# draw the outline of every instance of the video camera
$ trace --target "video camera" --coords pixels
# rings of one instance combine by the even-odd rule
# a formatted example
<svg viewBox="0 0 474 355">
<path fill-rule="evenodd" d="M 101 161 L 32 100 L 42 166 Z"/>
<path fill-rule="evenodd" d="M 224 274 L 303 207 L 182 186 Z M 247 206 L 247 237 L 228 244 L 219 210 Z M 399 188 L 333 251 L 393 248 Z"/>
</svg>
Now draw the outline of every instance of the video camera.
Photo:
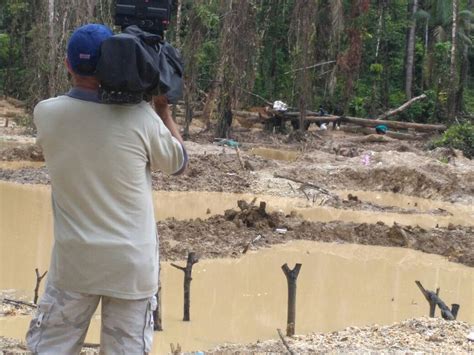
<svg viewBox="0 0 474 355">
<path fill-rule="evenodd" d="M 100 98 L 103 103 L 140 103 L 143 99 L 147 100 L 154 95 L 165 95 L 170 103 L 176 103 L 183 95 L 183 84 L 184 64 L 179 51 L 164 40 L 163 35 L 169 23 L 171 10 L 171 0 L 116 0 L 115 13 L 115 24 L 121 27 L 122 32 L 107 39 L 101 44 L 101 53 L 96 71 L 96 75 L 100 82 Z"/>
<path fill-rule="evenodd" d="M 124 30 L 127 26 L 135 25 L 147 32 L 159 35 L 163 38 L 163 34 L 170 22 L 171 8 L 171 0 L 116 0 L 115 11 L 115 24 Z"/>
</svg>

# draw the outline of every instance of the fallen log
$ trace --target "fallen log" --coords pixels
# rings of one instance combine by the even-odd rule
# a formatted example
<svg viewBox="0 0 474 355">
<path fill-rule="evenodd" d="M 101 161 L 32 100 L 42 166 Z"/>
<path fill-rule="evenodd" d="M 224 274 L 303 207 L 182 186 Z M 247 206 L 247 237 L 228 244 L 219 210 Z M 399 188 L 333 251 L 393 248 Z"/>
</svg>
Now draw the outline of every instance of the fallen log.
<svg viewBox="0 0 474 355">
<path fill-rule="evenodd" d="M 397 108 L 389 111 L 381 115 L 376 119 L 379 120 L 383 120 L 389 117 L 397 114 L 404 111 L 416 102 L 425 99 L 427 96 L 424 94 L 420 95 L 420 96 L 413 98 Z"/>
<path fill-rule="evenodd" d="M 417 140 L 421 139 L 425 137 L 425 135 L 404 133 L 399 132 L 387 131 L 385 135 L 386 136 L 397 139 L 402 140 Z M 374 134 L 376 133 L 374 129 L 366 128 L 367 127 L 349 126 L 341 126 L 340 129 L 341 130 L 345 132 L 357 133 L 370 134 Z"/>
<path fill-rule="evenodd" d="M 424 124 L 408 122 L 392 121 L 371 119 L 367 119 L 354 117 L 344 116 L 346 117 L 341 117 L 341 121 L 345 122 L 367 127 L 375 127 L 379 125 L 384 125 L 390 128 L 395 129 L 412 129 L 417 131 L 428 132 L 437 132 L 444 131 L 448 128 L 444 125 L 438 124 Z"/>
</svg>

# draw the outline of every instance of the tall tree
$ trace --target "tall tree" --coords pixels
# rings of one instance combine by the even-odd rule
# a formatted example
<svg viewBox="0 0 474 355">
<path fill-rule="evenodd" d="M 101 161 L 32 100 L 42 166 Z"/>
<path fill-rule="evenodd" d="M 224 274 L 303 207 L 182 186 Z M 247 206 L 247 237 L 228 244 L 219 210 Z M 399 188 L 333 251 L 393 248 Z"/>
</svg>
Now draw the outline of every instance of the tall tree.
<svg viewBox="0 0 474 355">
<path fill-rule="evenodd" d="M 468 81 L 469 73 L 469 49 L 473 47 L 473 41 L 471 38 L 472 29 L 474 26 L 474 0 L 468 0 L 467 6 L 463 17 L 462 33 L 463 41 L 462 62 L 460 71 L 460 75 L 459 88 L 456 95 L 456 111 L 459 112 L 464 110 L 464 90 L 466 85 Z"/>
<path fill-rule="evenodd" d="M 458 20 L 458 16 L 459 0 L 452 0 L 452 24 L 451 47 L 450 70 L 449 90 L 448 103 L 448 117 L 451 121 L 454 120 L 456 113 L 456 96 L 458 79 L 457 64 L 457 50 Z"/>
<path fill-rule="evenodd" d="M 362 17 L 370 10 L 370 0 L 356 0 L 352 2 L 349 17 L 346 22 L 350 24 L 347 28 L 346 31 L 349 48 L 338 58 L 338 64 L 340 71 L 345 77 L 345 85 L 344 92 L 342 96 L 343 105 L 345 106 L 344 111 L 348 109 L 349 102 L 353 92 L 355 80 L 359 74 L 362 59 L 363 43 L 363 34 L 365 24 Z"/>
<path fill-rule="evenodd" d="M 317 7 L 318 3 L 317 0 L 301 0 L 295 2 L 292 18 L 291 28 L 291 32 L 293 40 L 293 53 L 296 77 L 295 83 L 298 100 L 297 99 L 300 112 L 300 121 L 299 126 L 302 131 L 305 127 L 306 112 L 311 96 L 311 78 L 309 68 L 311 61 L 315 60 L 314 50 L 315 46 L 314 42 L 315 36 L 315 24 L 314 20 L 316 16 Z"/>
<path fill-rule="evenodd" d="M 220 51 L 222 70 L 222 80 L 220 84 L 220 95 L 218 99 L 218 123 L 215 136 L 223 138 L 229 137 L 232 120 L 232 107 L 238 107 L 241 102 L 244 91 L 251 91 L 255 77 L 254 55 L 257 44 L 257 39 L 255 27 L 255 8 L 252 0 L 222 0 L 222 12 L 225 19 L 220 41 Z"/>
<path fill-rule="evenodd" d="M 416 25 L 416 20 L 415 15 L 418 10 L 418 0 L 411 0 L 410 17 L 410 24 L 408 29 L 406 57 L 405 87 L 405 93 L 407 99 L 411 99 L 413 91 L 412 87 L 413 85 L 414 59 L 415 55 Z"/>
</svg>

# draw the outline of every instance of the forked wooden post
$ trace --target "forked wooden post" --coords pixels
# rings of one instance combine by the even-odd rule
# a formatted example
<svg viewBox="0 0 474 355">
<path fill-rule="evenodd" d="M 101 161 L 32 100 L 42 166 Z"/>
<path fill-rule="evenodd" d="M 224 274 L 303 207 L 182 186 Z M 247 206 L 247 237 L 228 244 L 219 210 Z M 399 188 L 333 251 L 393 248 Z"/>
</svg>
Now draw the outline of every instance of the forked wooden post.
<svg viewBox="0 0 474 355">
<path fill-rule="evenodd" d="M 297 280 L 302 264 L 297 263 L 294 268 L 295 269 L 290 269 L 287 264 L 282 265 L 282 269 L 287 279 L 288 287 L 288 303 L 287 326 L 287 336 L 293 336 L 295 333 L 296 306 L 296 296 Z"/>
<path fill-rule="evenodd" d="M 447 306 L 441 299 L 439 295 L 440 288 L 437 288 L 436 292 L 430 291 L 425 289 L 422 285 L 420 281 L 415 281 L 420 290 L 429 304 L 429 315 L 432 319 L 435 315 L 435 311 L 437 304 L 441 311 L 441 315 L 443 319 L 448 320 L 456 320 L 457 316 L 460 306 L 459 304 L 452 304 L 452 309 L 450 310 Z"/>
<path fill-rule="evenodd" d="M 41 276 L 39 273 L 39 272 L 38 268 L 35 269 L 36 277 L 36 283 L 34 291 L 34 304 L 37 304 L 38 299 L 39 295 L 39 289 L 42 279 L 46 276 L 47 272 L 46 270 Z"/>
<path fill-rule="evenodd" d="M 175 264 L 170 264 L 174 267 L 183 271 L 184 273 L 184 312 L 183 321 L 190 321 L 190 286 L 192 279 L 192 271 L 193 265 L 199 261 L 199 260 L 195 252 L 189 252 L 186 267 L 181 267 Z"/>
</svg>

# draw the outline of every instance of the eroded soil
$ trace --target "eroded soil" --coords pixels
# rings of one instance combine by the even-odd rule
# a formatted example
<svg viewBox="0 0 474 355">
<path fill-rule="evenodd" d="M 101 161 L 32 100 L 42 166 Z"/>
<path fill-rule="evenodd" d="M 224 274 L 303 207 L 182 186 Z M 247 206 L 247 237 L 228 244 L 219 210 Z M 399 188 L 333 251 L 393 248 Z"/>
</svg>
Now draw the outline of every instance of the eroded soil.
<svg viewBox="0 0 474 355">
<path fill-rule="evenodd" d="M 244 201 L 239 201 L 239 208 L 226 211 L 224 215 L 213 216 L 206 220 L 195 220 L 181 221 L 170 219 L 158 223 L 161 253 L 164 260 L 174 260 L 185 259 L 188 252 L 193 251 L 203 258 L 230 257 L 238 257 L 248 249 L 263 248 L 293 240 L 309 240 L 313 241 L 385 246 L 404 247 L 447 257 L 451 261 L 474 267 L 474 227 L 452 226 L 448 228 L 436 228 L 428 230 L 418 227 L 395 225 L 389 226 L 381 222 L 374 224 L 359 224 L 338 222 L 322 223 L 306 221 L 294 214 L 287 215 L 277 212 L 268 213 L 264 202 L 259 206 L 252 205 Z"/>
<path fill-rule="evenodd" d="M 233 149 L 228 147 L 219 147 L 209 143 L 188 142 L 190 159 L 189 167 L 183 176 L 171 177 L 156 171 L 153 175 L 153 186 L 155 190 L 240 192 L 261 193 L 289 196 L 294 194 L 301 184 L 275 177 L 275 173 L 328 190 L 363 190 L 391 192 L 432 199 L 473 204 L 474 198 L 474 162 L 463 157 L 461 152 L 441 149 L 434 151 L 421 150 L 415 146 L 411 147 L 409 143 L 385 139 L 367 143 L 358 141 L 352 136 L 335 131 L 320 138 L 308 137 L 320 143 L 317 147 L 282 143 L 280 136 L 266 147 L 299 152 L 296 161 L 281 161 L 252 154 L 252 149 L 258 145 L 244 142 L 240 153 L 244 166 L 243 168 Z M 0 158 L 5 161 L 25 160 L 34 161 L 42 161 L 43 157 L 40 149 L 32 144 L 17 143 L 13 145 L 9 143 L 0 145 Z M 43 169 L 24 168 L 20 171 L 14 172 L 8 169 L 0 169 L 0 179 L 25 183 L 48 183 L 47 171 Z"/>
</svg>

